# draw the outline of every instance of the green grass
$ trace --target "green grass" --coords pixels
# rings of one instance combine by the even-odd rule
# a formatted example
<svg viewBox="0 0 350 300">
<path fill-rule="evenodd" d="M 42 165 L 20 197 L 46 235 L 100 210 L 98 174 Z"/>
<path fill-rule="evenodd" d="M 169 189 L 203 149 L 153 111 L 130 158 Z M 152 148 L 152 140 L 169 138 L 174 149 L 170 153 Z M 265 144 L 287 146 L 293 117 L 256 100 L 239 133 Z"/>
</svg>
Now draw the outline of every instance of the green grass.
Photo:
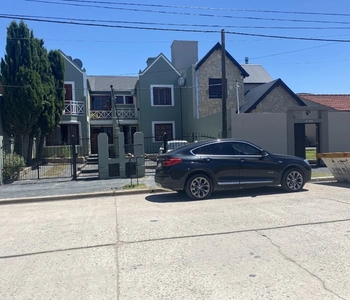
<svg viewBox="0 0 350 300">
<path fill-rule="evenodd" d="M 135 189 L 142 188 L 146 188 L 145 184 L 134 184 L 130 185 L 132 184 L 126 184 L 128 185 L 124 185 L 123 188 L 124 189 Z"/>
<path fill-rule="evenodd" d="M 306 152 L 306 159 L 310 160 L 314 160 L 318 159 L 316 157 L 316 150 L 314 149 L 307 149 Z"/>
<path fill-rule="evenodd" d="M 312 178 L 327 177 L 332 177 L 332 174 L 328 173 L 320 172 L 312 172 Z"/>
</svg>

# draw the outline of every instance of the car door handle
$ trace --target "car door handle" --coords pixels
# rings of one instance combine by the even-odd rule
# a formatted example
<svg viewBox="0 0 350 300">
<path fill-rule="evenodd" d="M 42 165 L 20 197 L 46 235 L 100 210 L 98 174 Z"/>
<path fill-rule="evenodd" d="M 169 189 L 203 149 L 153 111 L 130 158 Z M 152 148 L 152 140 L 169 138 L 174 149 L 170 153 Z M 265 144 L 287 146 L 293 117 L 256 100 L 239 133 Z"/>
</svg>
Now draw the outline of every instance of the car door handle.
<svg viewBox="0 0 350 300">
<path fill-rule="evenodd" d="M 245 162 L 245 159 L 240 159 L 241 162 Z"/>
</svg>

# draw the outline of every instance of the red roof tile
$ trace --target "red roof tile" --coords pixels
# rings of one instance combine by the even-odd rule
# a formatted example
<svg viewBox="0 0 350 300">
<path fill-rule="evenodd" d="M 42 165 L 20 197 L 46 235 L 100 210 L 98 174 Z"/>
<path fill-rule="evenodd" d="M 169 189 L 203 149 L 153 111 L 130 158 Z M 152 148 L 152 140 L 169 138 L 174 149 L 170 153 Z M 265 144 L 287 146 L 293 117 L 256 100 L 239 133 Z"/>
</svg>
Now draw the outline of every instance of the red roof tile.
<svg viewBox="0 0 350 300">
<path fill-rule="evenodd" d="M 302 99 L 304 99 L 317 103 L 321 105 L 327 106 L 336 110 L 345 111 L 350 111 L 350 94 L 316 94 L 298 93 L 297 95 Z"/>
</svg>

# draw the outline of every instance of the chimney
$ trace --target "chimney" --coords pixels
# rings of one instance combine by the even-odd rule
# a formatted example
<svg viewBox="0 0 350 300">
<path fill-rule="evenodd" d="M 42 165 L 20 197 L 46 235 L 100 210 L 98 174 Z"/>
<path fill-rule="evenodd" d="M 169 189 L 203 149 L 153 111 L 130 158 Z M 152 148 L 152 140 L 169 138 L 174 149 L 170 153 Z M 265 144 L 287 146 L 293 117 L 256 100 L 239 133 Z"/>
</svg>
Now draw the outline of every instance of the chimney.
<svg viewBox="0 0 350 300">
<path fill-rule="evenodd" d="M 197 63 L 198 59 L 198 41 L 197 41 L 174 40 L 171 46 L 171 60 L 173 65 L 180 73 L 186 70 L 192 65 Z"/>
<path fill-rule="evenodd" d="M 245 64 L 249 64 L 249 57 L 245 57 Z"/>
</svg>

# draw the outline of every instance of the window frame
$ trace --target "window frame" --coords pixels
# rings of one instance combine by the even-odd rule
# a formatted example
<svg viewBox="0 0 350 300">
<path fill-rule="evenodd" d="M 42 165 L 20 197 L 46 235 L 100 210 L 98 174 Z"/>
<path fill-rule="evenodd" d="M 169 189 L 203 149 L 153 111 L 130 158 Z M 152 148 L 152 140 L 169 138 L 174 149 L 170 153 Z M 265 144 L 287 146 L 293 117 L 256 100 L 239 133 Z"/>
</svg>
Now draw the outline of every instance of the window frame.
<svg viewBox="0 0 350 300">
<path fill-rule="evenodd" d="M 156 125 L 160 125 L 171 124 L 172 126 L 172 135 L 171 139 L 169 137 L 168 140 L 171 140 L 174 139 L 175 135 L 175 121 L 152 121 L 152 137 L 153 135 L 152 141 L 154 142 L 158 142 L 163 141 L 163 135 L 160 140 L 157 139 L 156 132 Z"/>
<path fill-rule="evenodd" d="M 223 96 L 222 89 L 222 78 L 208 78 L 208 95 L 209 99 L 222 99 L 222 94 Z M 215 83 L 211 83 L 211 81 L 218 81 Z M 212 90 L 212 94 L 211 92 Z"/>
<path fill-rule="evenodd" d="M 115 95 L 114 98 L 115 104 L 118 105 L 134 105 L 135 103 L 135 101 L 134 96 L 130 95 Z M 123 99 L 123 103 L 117 103 L 117 97 L 122 97 Z M 132 100 L 132 103 L 128 103 L 127 99 L 129 96 Z"/>
<path fill-rule="evenodd" d="M 73 81 L 66 81 L 64 82 L 65 96 L 65 101 L 75 101 L 75 82 Z M 71 87 L 71 89 L 72 99 L 66 99 L 67 89 L 66 90 L 66 85 L 70 85 Z"/>
<path fill-rule="evenodd" d="M 174 106 L 174 85 L 158 84 L 152 84 L 151 86 L 150 84 L 151 100 L 151 106 L 154 107 L 167 107 Z M 170 89 L 171 103 L 172 104 L 154 104 L 154 88 L 168 88 Z"/>
</svg>

